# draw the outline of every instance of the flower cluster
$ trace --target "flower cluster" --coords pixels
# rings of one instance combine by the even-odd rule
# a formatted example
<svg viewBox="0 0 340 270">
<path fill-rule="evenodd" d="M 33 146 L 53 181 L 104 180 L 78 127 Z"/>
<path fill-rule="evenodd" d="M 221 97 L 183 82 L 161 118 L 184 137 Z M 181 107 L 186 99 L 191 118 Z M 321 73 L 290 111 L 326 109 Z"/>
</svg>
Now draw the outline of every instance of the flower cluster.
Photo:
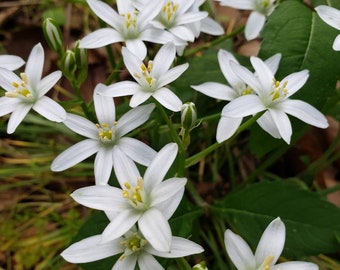
<svg viewBox="0 0 340 270">
<path fill-rule="evenodd" d="M 50 46 L 62 57 L 59 70 L 43 77 L 44 51 L 40 43 L 34 46 L 28 58 L 24 71 L 18 76 L 14 71 L 26 63 L 20 57 L 9 55 L 0 56 L 0 85 L 6 92 L 0 99 L 0 117 L 11 113 L 7 127 L 7 133 L 13 133 L 31 109 L 51 121 L 62 123 L 69 129 L 85 138 L 66 149 L 52 161 L 51 170 L 57 172 L 66 170 L 95 154 L 94 163 L 94 185 L 77 189 L 70 195 L 76 202 L 84 206 L 104 212 L 109 221 L 102 233 L 84 239 L 71 245 L 61 254 L 65 260 L 74 263 L 87 263 L 120 254 L 112 269 L 146 269 L 161 270 L 165 268 L 153 257 L 177 258 L 200 253 L 205 251 L 200 245 L 188 239 L 174 236 L 169 221 L 182 201 L 188 180 L 184 175 L 186 149 L 190 143 L 190 132 L 198 125 L 196 105 L 190 101 L 185 103 L 170 89 L 170 84 L 181 76 L 189 67 L 188 63 L 175 65 L 176 57 L 182 55 L 186 46 L 197 38 L 201 32 L 220 36 L 224 31 L 220 25 L 208 16 L 208 12 L 199 10 L 205 0 L 116 0 L 117 11 L 101 0 L 87 0 L 90 9 L 108 25 L 87 35 L 77 43 L 75 50 L 63 51 L 61 32 L 50 19 L 44 23 L 44 32 Z M 250 57 L 252 71 L 241 65 L 231 52 L 220 48 L 217 55 L 220 69 L 228 84 L 208 82 L 190 87 L 209 97 L 229 102 L 222 109 L 216 133 L 218 145 L 228 140 L 237 134 L 245 117 L 249 117 L 274 138 L 281 138 L 289 145 L 293 131 L 288 115 L 293 116 L 311 125 L 324 129 L 329 125 L 324 115 L 308 103 L 290 98 L 304 86 L 309 77 L 309 71 L 305 69 L 290 74 L 280 80 L 275 77 L 282 55 L 278 53 L 264 61 L 255 56 Z M 126 80 L 107 85 L 99 83 L 94 89 L 91 106 L 84 105 L 88 110 L 93 105 L 93 117 L 89 117 L 88 111 L 84 110 L 85 117 L 75 112 L 68 112 L 58 103 L 46 95 L 63 75 L 77 88 L 86 78 L 88 61 L 86 50 L 100 47 L 123 41 L 121 50 L 122 62 L 134 81 Z M 277 217 L 266 227 L 254 255 L 246 241 L 228 229 L 225 233 L 225 247 L 230 258 L 238 270 L 300 269 L 311 270 L 319 269 L 314 263 L 288 262 L 277 264 L 285 242 L 285 224 Z M 131 132 L 141 127 L 150 119 L 156 107 L 163 114 L 167 114 L 165 108 L 173 114 L 180 112 L 181 123 L 174 127 L 169 117 L 165 119 L 170 134 L 175 142 L 167 142 L 158 152 L 143 141 L 132 138 Z M 258 37 L 266 21 L 278 4 L 275 0 L 217 0 L 223 5 L 252 11 L 245 28 L 245 37 L 250 40 Z M 334 27 L 340 30 L 339 13 L 332 8 L 321 6 L 316 9 L 321 18 Z M 118 118 L 116 111 L 116 98 L 130 96 L 128 101 L 130 109 Z M 146 42 L 162 44 L 151 61 Z M 170 177 L 176 158 L 181 168 Z M 208 269 L 204 262 L 195 265 L 193 269 Z M 333 49 L 340 49 L 339 36 L 334 42 Z M 116 187 L 112 184 L 117 179 Z"/>
</svg>

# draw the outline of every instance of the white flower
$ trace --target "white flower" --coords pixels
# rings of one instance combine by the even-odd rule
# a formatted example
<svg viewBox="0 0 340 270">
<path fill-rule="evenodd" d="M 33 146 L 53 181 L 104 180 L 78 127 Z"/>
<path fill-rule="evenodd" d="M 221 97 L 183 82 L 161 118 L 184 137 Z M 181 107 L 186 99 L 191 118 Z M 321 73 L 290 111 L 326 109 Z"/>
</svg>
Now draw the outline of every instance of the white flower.
<svg viewBox="0 0 340 270">
<path fill-rule="evenodd" d="M 138 222 L 138 228 L 152 247 L 160 251 L 169 252 L 171 247 L 171 230 L 168 221 L 178 206 L 184 193 L 184 187 L 186 183 L 186 178 L 179 178 L 175 177 L 162 181 L 173 162 L 177 154 L 177 144 L 171 143 L 163 147 L 158 153 L 146 170 L 142 179 L 135 164 L 123 155 L 118 155 L 114 160 L 114 164 L 115 172 L 121 188 L 109 186 L 93 186 L 77 189 L 71 196 L 79 203 L 85 206 L 104 211 L 107 213 L 111 221 L 102 234 L 102 242 L 107 242 L 115 239 L 123 235 L 129 230 Z"/>
<path fill-rule="evenodd" d="M 273 73 L 263 61 L 256 57 L 251 57 L 251 62 L 257 74 L 252 73 L 244 67 L 233 62 L 229 63 L 234 70 L 235 74 L 257 93 L 257 95 L 244 95 L 233 100 L 224 107 L 222 111 L 222 115 L 228 117 L 237 118 L 255 114 L 262 111 L 266 111 L 257 121 L 260 126 L 273 137 L 278 138 L 283 138 L 284 141 L 289 144 L 291 139 L 292 129 L 287 113 L 311 125 L 321 128 L 328 128 L 327 118 L 312 106 L 303 101 L 290 99 L 290 96 L 299 90 L 305 83 L 309 76 L 308 70 L 304 70 L 290 74 L 281 81 L 277 81 L 274 77 Z"/>
<path fill-rule="evenodd" d="M 105 88 L 105 85 L 100 84 L 95 87 L 93 100 L 97 117 L 98 123 L 96 124 L 80 116 L 68 113 L 64 124 L 69 128 L 75 132 L 86 137 L 86 139 L 72 146 L 63 152 L 52 162 L 51 171 L 62 171 L 71 167 L 97 152 L 94 164 L 95 182 L 99 185 L 106 185 L 109 179 L 112 169 L 114 163 L 113 159 L 118 155 L 126 155 L 133 160 L 144 165 L 149 165 L 150 161 L 154 158 L 156 152 L 145 144 L 133 138 L 122 137 L 142 124 L 147 121 L 151 113 L 155 106 L 152 104 L 141 106 L 131 110 L 122 116 L 119 121 L 116 121 L 115 106 L 112 98 L 106 97 L 98 94 Z"/>
<path fill-rule="evenodd" d="M 257 38 L 265 23 L 267 17 L 272 13 L 276 6 L 276 0 L 216 0 L 220 1 L 221 5 L 227 6 L 238 9 L 252 10 L 245 27 L 245 36 L 247 40 L 251 40 Z"/>
<path fill-rule="evenodd" d="M 317 13 L 323 21 L 334 28 L 338 30 L 340 30 L 340 12 L 338 9 L 328 6 L 324 5 L 320 5 L 315 8 L 315 9 Z M 338 35 L 334 41 L 333 45 L 333 49 L 337 51 L 340 51 L 340 35 Z"/>
<path fill-rule="evenodd" d="M 239 63 L 236 59 L 232 54 L 227 51 L 223 50 L 219 50 L 218 55 L 218 59 L 220 68 L 224 76 L 231 87 L 220 83 L 212 82 L 207 82 L 200 85 L 192 86 L 191 87 L 196 90 L 206 95 L 220 100 L 224 100 L 229 101 L 234 99 L 245 95 L 256 94 L 246 83 L 237 76 L 235 72 L 231 66 L 230 62 Z M 217 127 L 216 140 L 220 143 L 230 138 L 236 131 L 240 125 L 242 121 L 243 117 L 229 117 L 223 114 L 222 114 Z M 277 54 L 265 60 L 265 63 L 274 75 L 276 73 L 280 59 L 281 59 L 281 54 Z"/>
<path fill-rule="evenodd" d="M 175 80 L 188 68 L 188 64 L 183 64 L 170 69 L 170 67 L 176 55 L 176 49 L 174 43 L 168 43 L 163 45 L 156 55 L 153 61 L 149 61 L 147 65 L 146 65 L 134 54 L 124 47 L 122 49 L 123 59 L 126 67 L 130 73 L 137 82 L 127 81 L 120 82 L 110 85 L 107 89 L 103 91 L 103 94 L 108 96 L 115 97 L 130 95 L 133 95 L 130 101 L 130 107 L 136 107 L 152 96 L 165 107 L 170 110 L 176 112 L 181 110 L 182 102 L 172 91 L 165 87 L 168 84 Z"/>
<path fill-rule="evenodd" d="M 112 268 L 114 270 L 134 270 L 137 263 L 140 270 L 164 270 L 164 268 L 157 262 L 152 255 L 165 258 L 178 258 L 200 253 L 203 252 L 203 248 L 199 245 L 187 239 L 178 237 L 172 237 L 169 252 L 161 252 L 154 249 L 141 233 L 135 230 L 130 230 L 123 236 L 113 240 L 103 243 L 102 240 L 102 235 L 96 235 L 82 240 L 73 244 L 62 252 L 61 256 L 69 262 L 76 263 L 85 263 L 98 260 L 118 254 L 123 253 Z"/>
<path fill-rule="evenodd" d="M 62 122 L 66 117 L 66 112 L 60 105 L 50 98 L 45 95 L 56 83 L 62 75 L 60 71 L 56 71 L 41 79 L 42 75 L 44 60 L 44 53 L 42 45 L 40 44 L 35 45 L 30 54 L 25 68 L 25 72 L 21 73 L 19 78 L 14 72 L 0 67 L 0 85 L 6 92 L 5 96 L 0 98 L 0 116 L 1 116 L 11 113 L 7 128 L 7 133 L 13 133 L 30 110 L 31 108 L 49 120 L 57 122 Z"/>
<path fill-rule="evenodd" d="M 225 231 L 225 244 L 228 255 L 238 270 L 313 270 L 317 270 L 318 266 L 313 263 L 310 263 L 298 261 L 286 262 L 275 265 L 283 249 L 285 240 L 285 226 L 279 217 L 278 217 L 269 224 L 263 233 L 257 247 L 254 255 L 252 251 L 248 245 L 239 235 L 235 234 L 229 229 Z"/>
<path fill-rule="evenodd" d="M 202 20 L 208 16 L 208 13 L 199 11 L 198 7 L 192 7 L 196 5 L 195 0 L 165 0 L 162 8 L 158 15 L 150 22 L 156 28 L 169 31 L 173 36 L 173 40 L 181 40 L 185 45 L 188 41 L 193 42 L 195 38 L 196 33 L 192 30 L 190 24 L 202 21 Z M 181 55 L 182 50 L 181 48 L 180 53 Z"/>
<path fill-rule="evenodd" d="M 147 5 L 143 5 L 141 9 L 137 10 L 131 0 L 117 0 L 118 13 L 107 4 L 98 0 L 87 0 L 90 7 L 96 15 L 109 25 L 109 27 L 97 30 L 91 33 L 82 39 L 80 43 L 80 47 L 85 48 L 98 48 L 110 44 L 120 42 L 125 42 L 126 47 L 141 59 L 146 58 L 147 50 L 144 41 L 163 44 L 171 40 L 171 35 L 165 31 L 152 27 L 149 23 L 158 13 L 162 6 L 162 1 L 150 1 Z"/>
<path fill-rule="evenodd" d="M 12 71 L 17 69 L 19 68 L 25 64 L 25 62 L 21 57 L 12 55 L 0 55 L 0 68 L 4 68 Z"/>
</svg>

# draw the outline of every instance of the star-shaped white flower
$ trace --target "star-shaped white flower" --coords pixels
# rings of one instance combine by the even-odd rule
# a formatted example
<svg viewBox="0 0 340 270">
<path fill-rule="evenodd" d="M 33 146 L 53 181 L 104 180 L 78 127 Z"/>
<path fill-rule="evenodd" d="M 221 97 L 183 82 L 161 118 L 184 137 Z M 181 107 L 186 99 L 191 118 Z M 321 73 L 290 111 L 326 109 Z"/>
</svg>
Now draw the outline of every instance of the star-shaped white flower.
<svg viewBox="0 0 340 270">
<path fill-rule="evenodd" d="M 143 165 L 148 165 L 154 157 L 156 153 L 152 148 L 134 138 L 123 137 L 128 133 L 144 123 L 149 117 L 154 108 L 154 104 L 150 104 L 138 107 L 129 111 L 120 118 L 118 122 L 116 119 L 115 106 L 112 98 L 103 96 L 98 94 L 107 86 L 100 84 L 95 87 L 93 99 L 98 123 L 94 123 L 85 118 L 74 114 L 68 113 L 64 124 L 69 128 L 75 132 L 88 138 L 77 143 L 63 152 L 52 162 L 51 171 L 62 171 L 71 167 L 97 152 L 94 164 L 94 171 L 96 184 L 101 185 L 106 185 L 109 179 L 114 161 L 117 155 L 126 155 L 133 160 Z"/>
<path fill-rule="evenodd" d="M 323 21 L 334 28 L 338 30 L 340 30 L 340 11 L 336 8 L 324 5 L 320 5 L 315 8 L 315 9 L 317 13 Z M 333 49 L 337 51 L 340 51 L 340 34 L 339 34 L 334 41 L 333 45 Z"/>
<path fill-rule="evenodd" d="M 318 266 L 313 263 L 298 261 L 294 261 L 277 264 L 276 263 L 283 250 L 285 239 L 285 226 L 280 218 L 275 218 L 267 227 L 263 233 L 257 247 L 254 255 L 251 249 L 248 245 L 239 235 L 235 234 L 229 229 L 225 231 L 225 244 L 228 255 L 238 270 L 311 270 L 318 270 Z"/>
<path fill-rule="evenodd" d="M 144 41 L 163 44 L 171 40 L 171 36 L 168 32 L 152 27 L 149 23 L 158 13 L 162 7 L 162 1 L 151 1 L 146 5 L 142 6 L 141 9 L 137 10 L 134 5 L 133 1 L 129 0 L 117 0 L 117 4 L 118 12 L 113 9 L 107 4 L 98 0 L 86 0 L 90 7 L 96 15 L 109 25 L 109 27 L 97 30 L 84 37 L 80 42 L 80 47 L 89 49 L 101 47 L 110 44 L 120 42 L 125 42 L 126 47 L 141 59 L 146 58 L 147 50 Z"/>
<path fill-rule="evenodd" d="M 39 43 L 33 47 L 26 64 L 25 72 L 21 73 L 19 78 L 14 72 L 4 68 L 0 68 L 0 86 L 6 91 L 5 96 L 0 98 L 0 117 L 10 113 L 11 113 L 7 128 L 7 133 L 13 133 L 30 110 L 32 109 L 51 121 L 60 122 L 64 121 L 66 117 L 66 112 L 58 103 L 45 95 L 56 83 L 60 79 L 62 74 L 60 71 L 56 71 L 41 79 L 42 75 L 44 60 L 44 51 L 42 45 Z"/>
<path fill-rule="evenodd" d="M 304 85 L 309 76 L 308 70 L 304 70 L 290 74 L 281 81 L 276 80 L 273 73 L 267 65 L 260 59 L 256 57 L 251 57 L 251 62 L 256 72 L 255 74 L 242 66 L 234 62 L 230 63 L 236 75 L 257 93 L 257 95 L 244 95 L 233 100 L 224 107 L 222 111 L 222 115 L 227 117 L 236 118 L 252 115 L 262 111 L 266 111 L 257 121 L 260 126 L 273 137 L 278 138 L 283 138 L 284 141 L 289 144 L 291 139 L 292 129 L 287 113 L 311 125 L 321 128 L 328 128 L 328 122 L 324 115 L 312 106 L 303 101 L 291 99 L 290 97 Z"/>
<path fill-rule="evenodd" d="M 217 99 L 222 100 L 230 101 L 234 99 L 245 95 L 256 94 L 246 83 L 237 76 L 235 72 L 231 66 L 230 62 L 238 63 L 235 57 L 230 52 L 223 50 L 219 50 L 218 55 L 218 60 L 220 68 L 230 87 L 224 84 L 213 82 L 207 82 L 200 85 L 192 86 L 191 87 L 196 90 L 206 95 Z M 216 140 L 220 143 L 230 138 L 236 131 L 240 125 L 244 117 L 229 117 L 223 114 L 222 114 L 217 127 Z M 265 60 L 265 63 L 274 75 L 276 72 L 281 58 L 281 54 L 277 54 Z"/>
<path fill-rule="evenodd" d="M 187 239 L 173 236 L 171 240 L 170 251 L 168 252 L 161 252 L 154 249 L 141 233 L 134 228 L 126 233 L 122 237 L 103 243 L 102 240 L 102 235 L 97 235 L 89 237 L 73 244 L 62 252 L 61 256 L 70 263 L 85 263 L 94 261 L 122 253 L 120 257 L 116 262 L 112 269 L 115 270 L 134 270 L 137 263 L 140 270 L 164 270 L 164 268 L 157 262 L 153 256 L 168 258 L 179 258 L 203 252 L 203 248 L 199 245 Z"/>
<path fill-rule="evenodd" d="M 165 107 L 170 110 L 176 112 L 181 110 L 182 102 L 172 91 L 165 87 L 165 86 L 178 78 L 188 67 L 188 63 L 171 68 L 170 67 L 176 56 L 176 49 L 174 44 L 170 42 L 162 46 L 156 55 L 153 61 L 149 61 L 147 65 L 146 65 L 134 54 L 125 47 L 122 48 L 123 59 L 126 67 L 136 82 L 128 81 L 123 81 L 110 85 L 103 92 L 104 95 L 115 97 L 131 95 L 130 106 L 135 107 L 141 104 L 152 96 Z"/>
<path fill-rule="evenodd" d="M 79 203 L 85 206 L 96 209 L 105 211 L 108 215 L 111 221 L 102 234 L 102 242 L 107 242 L 120 237 L 133 227 L 138 221 L 138 228 L 152 247 L 159 251 L 166 252 L 170 251 L 172 235 L 168 220 L 172 215 L 178 206 L 184 193 L 184 187 L 186 183 L 186 178 L 180 178 L 174 177 L 163 181 L 166 174 L 175 159 L 178 149 L 177 144 L 171 143 L 165 146 L 159 151 L 146 170 L 143 177 L 141 177 L 137 168 L 133 161 L 124 155 L 118 155 L 114 160 L 114 169 L 121 188 L 109 186 L 92 186 L 78 189 L 70 195 Z"/>
<path fill-rule="evenodd" d="M 217 0 L 224 6 L 228 6 L 237 9 L 252 10 L 245 27 L 245 36 L 247 40 L 251 40 L 257 38 L 265 23 L 266 19 L 273 11 L 277 5 L 276 0 Z"/>
<path fill-rule="evenodd" d="M 4 68 L 12 71 L 17 69 L 19 68 L 25 64 L 25 62 L 21 57 L 12 55 L 0 55 L 0 68 Z"/>
</svg>

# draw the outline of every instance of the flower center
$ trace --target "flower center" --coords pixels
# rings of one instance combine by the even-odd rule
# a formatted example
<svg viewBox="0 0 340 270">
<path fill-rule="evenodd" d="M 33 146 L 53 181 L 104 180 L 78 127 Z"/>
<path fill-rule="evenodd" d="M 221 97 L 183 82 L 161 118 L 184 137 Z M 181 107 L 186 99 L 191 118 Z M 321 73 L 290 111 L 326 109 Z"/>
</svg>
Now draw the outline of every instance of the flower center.
<svg viewBox="0 0 340 270">
<path fill-rule="evenodd" d="M 147 241 L 143 238 L 136 232 L 134 232 L 126 238 L 126 240 L 120 242 L 120 245 L 124 247 L 125 247 L 125 249 L 124 253 L 120 256 L 119 260 L 123 260 L 128 256 L 133 253 L 138 252 L 147 244 Z"/>
<path fill-rule="evenodd" d="M 143 64 L 141 64 L 140 69 L 141 73 L 134 73 L 134 76 L 141 80 L 141 84 L 143 84 L 143 86 L 147 86 L 145 88 L 151 91 L 153 91 L 155 88 L 156 84 L 156 80 L 152 75 L 153 62 L 151 60 L 147 63 L 149 64 L 146 66 Z"/>
<path fill-rule="evenodd" d="M 128 200 L 129 204 L 136 209 L 141 210 L 146 210 L 148 206 L 146 202 L 146 194 L 144 190 L 144 186 L 142 177 L 137 179 L 137 183 L 138 184 L 133 187 L 127 182 L 124 183 L 125 188 L 123 191 L 123 197 Z"/>
<path fill-rule="evenodd" d="M 122 33 L 125 37 L 127 39 L 132 39 L 137 37 L 138 36 L 138 32 L 137 30 L 138 26 L 137 21 L 137 16 L 139 12 L 136 9 L 133 13 L 119 14 L 123 17 L 125 29 L 123 29 Z"/>
<path fill-rule="evenodd" d="M 5 96 L 7 97 L 16 98 L 14 97 L 19 97 L 23 98 L 27 100 L 33 100 L 33 95 L 29 89 L 28 84 L 28 79 L 26 74 L 25 73 L 21 73 L 20 76 L 22 80 L 20 83 L 14 82 L 12 82 L 12 86 L 16 89 L 14 91 L 6 92 Z"/>
<path fill-rule="evenodd" d="M 161 21 L 165 27 L 170 28 L 174 25 L 175 20 L 176 16 L 176 13 L 178 9 L 178 4 L 177 4 L 172 1 L 168 1 L 162 8 L 161 13 Z"/>
<path fill-rule="evenodd" d="M 288 91 L 287 87 L 288 81 L 286 81 L 282 84 L 280 81 L 276 81 L 274 78 L 273 81 L 272 91 L 270 94 L 272 98 L 272 102 L 273 101 L 284 98 L 288 95 Z"/>
<path fill-rule="evenodd" d="M 273 8 L 275 5 L 275 1 L 271 0 L 256 0 L 255 5 L 255 10 L 260 13 L 265 15 L 269 15 L 269 14 L 273 9 Z"/>
<path fill-rule="evenodd" d="M 270 255 L 268 256 L 267 256 L 262 264 L 258 269 L 259 270 L 270 270 L 270 269 L 273 264 L 274 256 Z"/>
<path fill-rule="evenodd" d="M 234 90 L 236 90 L 236 92 L 237 92 L 239 96 L 249 95 L 254 93 L 254 90 L 250 87 L 247 85 L 243 83 L 240 83 L 236 85 Z"/>
<path fill-rule="evenodd" d="M 99 140 L 103 143 L 108 144 L 106 143 L 111 143 L 115 141 L 115 127 L 117 124 L 117 122 L 116 122 L 110 127 L 107 123 L 97 124 L 96 125 L 98 132 Z"/>
</svg>

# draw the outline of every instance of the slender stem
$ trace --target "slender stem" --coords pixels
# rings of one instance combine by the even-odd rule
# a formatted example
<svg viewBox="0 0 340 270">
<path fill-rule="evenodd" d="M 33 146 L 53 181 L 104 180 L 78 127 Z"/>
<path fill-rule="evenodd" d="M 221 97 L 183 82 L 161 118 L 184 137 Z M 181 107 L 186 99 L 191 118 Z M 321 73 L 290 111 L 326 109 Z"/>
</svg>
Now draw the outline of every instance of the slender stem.
<svg viewBox="0 0 340 270">
<path fill-rule="evenodd" d="M 337 185 L 323 190 L 320 190 L 318 193 L 325 196 L 326 195 L 330 194 L 337 191 L 340 191 L 340 185 Z"/>
<path fill-rule="evenodd" d="M 192 270 L 191 266 L 189 264 L 186 260 L 185 258 L 179 258 L 177 259 L 176 260 L 177 264 L 180 270 Z"/>
<path fill-rule="evenodd" d="M 186 189 L 189 193 L 191 197 L 196 204 L 197 205 L 203 208 L 204 208 L 208 207 L 208 205 L 200 195 L 193 183 L 189 180 L 188 180 L 186 185 Z"/>
</svg>

